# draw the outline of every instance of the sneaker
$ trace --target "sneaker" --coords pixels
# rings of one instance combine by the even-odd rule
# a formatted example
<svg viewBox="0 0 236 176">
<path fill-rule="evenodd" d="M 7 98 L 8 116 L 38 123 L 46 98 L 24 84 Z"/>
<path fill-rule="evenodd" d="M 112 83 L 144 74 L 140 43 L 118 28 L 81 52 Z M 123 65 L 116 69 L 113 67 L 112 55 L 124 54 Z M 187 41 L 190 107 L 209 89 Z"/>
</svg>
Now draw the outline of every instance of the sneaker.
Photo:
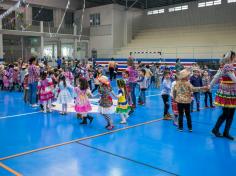
<svg viewBox="0 0 236 176">
<path fill-rule="evenodd" d="M 164 120 L 172 120 L 171 116 L 169 116 L 168 114 L 164 116 L 163 119 Z"/>
<path fill-rule="evenodd" d="M 114 127 L 114 125 L 109 125 L 107 128 L 107 130 L 112 130 Z"/>
<path fill-rule="evenodd" d="M 179 130 L 178 128 L 179 132 L 183 132 L 183 129 L 179 128 Z"/>
<path fill-rule="evenodd" d="M 121 124 L 125 124 L 128 123 L 124 120 L 123 120 L 119 123 Z"/>
<path fill-rule="evenodd" d="M 211 107 L 210 105 L 210 108 L 214 108 L 216 107 L 212 105 Z"/>
<path fill-rule="evenodd" d="M 37 104 L 33 104 L 32 107 L 34 108 L 38 106 Z"/>
<path fill-rule="evenodd" d="M 205 106 L 205 108 L 209 108 L 209 106 Z"/>
<path fill-rule="evenodd" d="M 189 129 L 189 132 L 192 132 L 192 129 Z"/>
</svg>

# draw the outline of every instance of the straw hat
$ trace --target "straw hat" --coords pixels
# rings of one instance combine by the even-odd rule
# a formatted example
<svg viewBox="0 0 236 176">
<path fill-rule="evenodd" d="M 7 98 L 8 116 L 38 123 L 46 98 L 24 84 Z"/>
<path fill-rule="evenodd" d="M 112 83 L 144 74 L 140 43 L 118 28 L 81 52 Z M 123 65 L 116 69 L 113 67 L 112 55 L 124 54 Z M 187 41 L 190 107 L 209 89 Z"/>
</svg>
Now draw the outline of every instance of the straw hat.
<svg viewBox="0 0 236 176">
<path fill-rule="evenodd" d="M 0 64 L 0 70 L 3 70 L 4 69 L 4 65 Z"/>
<path fill-rule="evenodd" d="M 110 85 L 110 83 L 108 77 L 104 76 L 102 76 L 98 78 L 99 82 L 102 83 L 106 85 Z"/>
<path fill-rule="evenodd" d="M 15 65 L 14 70 L 18 70 L 18 66 L 17 68 Z"/>
<path fill-rule="evenodd" d="M 189 70 L 190 69 L 185 69 L 181 71 L 178 73 L 178 78 L 181 79 L 187 78 L 191 73 Z"/>
<path fill-rule="evenodd" d="M 43 63 L 39 63 L 39 67 L 44 67 L 44 64 Z"/>
</svg>

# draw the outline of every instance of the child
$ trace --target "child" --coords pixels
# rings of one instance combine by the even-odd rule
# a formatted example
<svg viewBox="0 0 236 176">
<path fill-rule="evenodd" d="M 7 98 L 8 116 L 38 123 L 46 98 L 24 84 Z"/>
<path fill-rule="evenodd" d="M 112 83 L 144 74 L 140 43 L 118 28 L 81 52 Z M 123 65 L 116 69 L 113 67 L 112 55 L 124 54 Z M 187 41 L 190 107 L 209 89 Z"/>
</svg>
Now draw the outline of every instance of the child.
<svg viewBox="0 0 236 176">
<path fill-rule="evenodd" d="M 43 106 L 44 113 L 47 113 L 47 109 L 50 112 L 52 112 L 51 108 L 52 100 L 54 96 L 52 91 L 53 87 L 53 83 L 51 78 L 47 78 L 47 73 L 45 70 L 41 75 L 41 79 L 38 83 L 38 88 L 39 98 L 40 102 Z"/>
<path fill-rule="evenodd" d="M 102 67 L 100 66 L 99 65 L 94 75 L 94 84 L 95 86 L 93 90 L 92 89 L 92 93 L 93 93 L 98 89 L 100 84 L 99 79 L 103 74 L 102 71 Z"/>
<path fill-rule="evenodd" d="M 129 73 L 127 70 L 123 72 L 122 77 L 123 75 L 123 79 L 125 82 L 125 84 L 126 88 L 125 86 L 126 90 L 126 98 L 131 109 L 129 112 L 129 116 L 130 115 L 134 112 L 134 108 L 131 106 L 133 105 L 131 93 L 131 88 L 129 82 Z"/>
<path fill-rule="evenodd" d="M 73 99 L 70 93 L 69 89 L 69 85 L 67 85 L 66 78 L 64 75 L 61 75 L 59 78 L 59 82 L 58 84 L 59 90 L 58 99 L 57 97 L 57 102 L 62 105 L 62 111 L 59 113 L 62 115 L 66 115 L 67 113 L 67 105 L 68 103 L 73 101 Z"/>
<path fill-rule="evenodd" d="M 3 82 L 4 88 L 5 90 L 9 90 L 10 82 L 9 77 L 10 79 L 9 70 L 8 72 L 9 69 L 5 67 L 5 69 L 3 73 Z"/>
<path fill-rule="evenodd" d="M 120 124 L 125 124 L 127 123 L 126 120 L 128 118 L 128 114 L 130 110 L 131 110 L 126 98 L 127 96 L 126 85 L 124 80 L 120 79 L 118 80 L 117 81 L 117 85 L 119 89 L 117 99 L 118 97 L 118 106 L 116 107 L 116 111 L 119 115 L 120 113 L 121 120 Z"/>
<path fill-rule="evenodd" d="M 190 77 L 190 83 L 191 83 L 193 87 L 202 87 L 202 80 L 200 76 L 200 70 L 196 67 L 194 67 L 193 74 L 194 75 Z M 200 111 L 200 92 L 194 92 L 193 95 L 196 101 L 197 107 L 197 111 Z M 192 101 L 191 104 L 191 112 L 193 112 L 193 107 L 194 101 Z"/>
<path fill-rule="evenodd" d="M 173 93 L 174 89 L 174 85 L 175 87 L 177 80 L 178 82 L 178 78 L 175 74 L 175 81 L 173 81 L 171 87 L 171 91 L 170 96 L 171 94 L 171 100 L 172 110 L 174 114 L 174 117 L 173 122 L 175 126 L 178 126 L 178 115 L 179 115 L 177 103 L 174 99 Z"/>
<path fill-rule="evenodd" d="M 169 109 L 169 99 L 171 88 L 170 72 L 164 72 L 164 78 L 162 84 L 162 88 L 161 95 L 163 100 L 164 106 L 164 115 L 163 120 L 172 120 L 171 116 L 168 111 Z"/>
<path fill-rule="evenodd" d="M 24 101 L 25 103 L 29 103 L 28 90 L 29 92 L 29 84 L 28 83 L 29 75 L 27 72 L 24 78 L 23 86 L 24 92 Z"/>
<path fill-rule="evenodd" d="M 145 75 L 146 75 L 146 71 L 145 69 L 141 69 L 141 71 L 139 73 L 139 78 L 137 82 L 139 83 L 140 89 L 139 101 L 139 105 L 144 105 L 146 103 L 146 99 L 145 92 L 147 88 L 147 81 Z"/>
<path fill-rule="evenodd" d="M 113 106 L 112 96 L 111 98 L 110 94 L 113 94 L 112 89 L 109 82 L 107 77 L 106 76 L 102 76 L 98 79 L 100 83 L 98 90 L 101 96 L 99 102 L 99 112 L 103 115 L 107 122 L 107 126 L 105 127 L 109 130 L 112 130 L 114 127 L 112 120 L 109 115 L 109 114 L 113 114 L 115 111 L 114 107 Z"/>
<path fill-rule="evenodd" d="M 64 73 L 62 74 L 65 76 L 67 84 L 73 85 L 74 81 L 74 77 L 71 71 L 70 72 L 70 68 L 67 66 Z"/>
<path fill-rule="evenodd" d="M 209 74 L 208 76 L 208 71 L 205 70 L 203 73 L 202 82 L 203 86 L 210 86 L 210 84 L 211 80 Z M 210 107 L 213 108 L 214 108 L 214 107 L 212 103 L 212 93 L 210 89 L 208 90 L 205 92 L 204 91 L 205 99 L 205 107 L 208 108 L 207 101 L 209 95 L 210 104 Z"/>
<path fill-rule="evenodd" d="M 87 119 L 89 119 L 91 124 L 93 120 L 93 117 L 89 116 L 88 113 L 88 112 L 92 110 L 92 108 L 88 98 L 88 95 L 93 96 L 89 88 L 88 81 L 84 78 L 80 78 L 79 81 L 79 86 L 75 88 L 76 99 L 75 102 L 75 110 L 82 118 L 83 119 L 81 123 L 79 124 L 87 124 Z"/>
<path fill-rule="evenodd" d="M 178 122 L 178 127 L 180 132 L 184 131 L 183 130 L 183 116 L 185 112 L 185 114 L 187 119 L 187 123 L 189 131 L 190 132 L 192 132 L 192 124 L 190 112 L 190 105 L 192 100 L 191 97 L 192 92 L 198 92 L 202 89 L 206 89 L 208 87 L 194 87 L 189 83 L 188 78 L 190 74 L 190 71 L 186 69 L 185 69 L 179 72 L 179 79 L 174 87 L 173 94 L 174 100 L 177 102 L 178 106 L 179 117 Z"/>
</svg>

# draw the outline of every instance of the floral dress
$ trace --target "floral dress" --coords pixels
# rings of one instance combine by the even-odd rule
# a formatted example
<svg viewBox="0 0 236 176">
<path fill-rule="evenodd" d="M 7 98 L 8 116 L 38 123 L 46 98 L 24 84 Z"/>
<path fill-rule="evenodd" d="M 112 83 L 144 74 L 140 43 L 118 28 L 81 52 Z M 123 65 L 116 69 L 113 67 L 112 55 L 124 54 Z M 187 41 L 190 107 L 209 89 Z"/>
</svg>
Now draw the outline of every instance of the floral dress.
<svg viewBox="0 0 236 176">
<path fill-rule="evenodd" d="M 98 90 L 101 96 L 100 100 L 99 101 L 99 112 L 102 114 L 113 114 L 115 111 L 115 109 L 113 105 L 113 101 L 111 96 L 110 95 L 112 91 L 111 87 L 108 87 L 104 85 L 100 85 Z"/>
<path fill-rule="evenodd" d="M 52 80 L 51 78 L 47 78 L 44 80 L 42 80 L 38 82 L 38 84 L 39 98 L 40 102 L 44 102 L 49 100 L 53 98 L 54 96 L 52 91 L 53 89 L 53 85 Z"/>
<path fill-rule="evenodd" d="M 92 107 L 89 101 L 89 99 L 87 95 L 92 93 L 91 92 L 89 89 L 85 90 L 80 90 L 80 88 L 76 87 L 75 90 L 76 98 L 77 96 L 75 103 L 75 111 L 80 114 L 88 113 L 88 112 L 92 110 Z"/>
</svg>

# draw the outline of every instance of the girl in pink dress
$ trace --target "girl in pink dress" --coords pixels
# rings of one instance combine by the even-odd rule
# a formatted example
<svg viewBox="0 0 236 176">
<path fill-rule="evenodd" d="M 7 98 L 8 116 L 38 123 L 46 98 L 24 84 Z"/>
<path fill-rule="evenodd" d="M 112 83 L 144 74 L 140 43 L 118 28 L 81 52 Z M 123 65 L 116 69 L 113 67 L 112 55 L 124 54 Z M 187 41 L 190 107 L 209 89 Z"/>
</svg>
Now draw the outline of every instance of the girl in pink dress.
<svg viewBox="0 0 236 176">
<path fill-rule="evenodd" d="M 88 96 L 93 96 L 89 88 L 89 86 L 88 81 L 84 78 L 80 78 L 79 81 L 79 86 L 75 88 L 76 99 L 75 102 L 75 110 L 82 119 L 82 122 L 79 124 L 87 124 L 87 119 L 89 119 L 91 125 L 93 119 L 94 118 L 87 114 L 92 110 L 92 107 L 89 101 Z"/>
<path fill-rule="evenodd" d="M 52 91 L 53 87 L 53 83 L 51 78 L 47 78 L 47 72 L 43 72 L 41 76 L 41 80 L 38 82 L 38 86 L 39 98 L 41 104 L 43 104 L 43 107 L 44 113 L 47 113 L 47 109 L 50 113 L 51 111 L 51 106 L 52 100 L 54 96 Z"/>
</svg>

